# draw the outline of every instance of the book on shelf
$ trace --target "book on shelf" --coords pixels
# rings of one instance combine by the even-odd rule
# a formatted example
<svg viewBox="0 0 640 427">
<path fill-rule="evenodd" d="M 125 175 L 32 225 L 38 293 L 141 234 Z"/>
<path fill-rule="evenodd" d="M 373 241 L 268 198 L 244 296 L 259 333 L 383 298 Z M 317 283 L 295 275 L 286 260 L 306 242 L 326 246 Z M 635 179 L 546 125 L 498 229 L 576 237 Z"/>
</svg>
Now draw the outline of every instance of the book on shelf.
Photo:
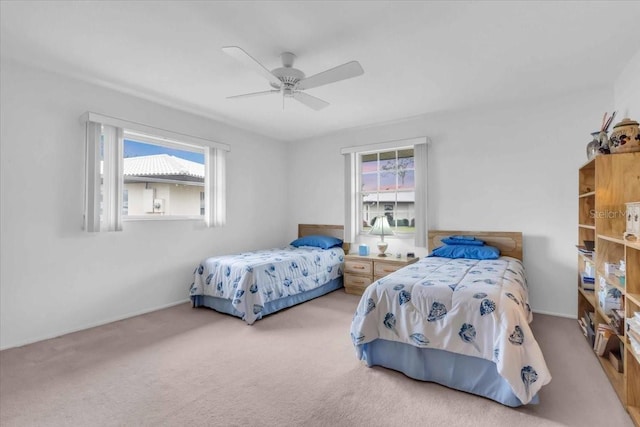
<svg viewBox="0 0 640 427">
<path fill-rule="evenodd" d="M 593 277 L 586 276 L 585 273 L 582 273 L 581 278 L 581 285 L 583 289 L 583 290 L 594 291 L 595 289 L 595 278 Z"/>
<path fill-rule="evenodd" d="M 582 319 L 584 323 L 587 328 L 592 330 L 593 332 L 594 326 L 594 317 L 595 313 L 587 310 L 585 310 Z"/>
<path fill-rule="evenodd" d="M 629 338 L 629 342 L 631 346 L 632 351 L 635 353 L 636 357 L 638 357 L 640 360 L 640 342 L 633 337 L 634 336 L 629 335 L 628 338 Z"/>
<path fill-rule="evenodd" d="M 580 327 L 582 331 L 584 336 L 586 337 L 588 336 L 587 331 L 587 329 L 585 323 L 582 318 L 579 318 L 578 321 Z"/>
<path fill-rule="evenodd" d="M 585 272 L 582 273 L 582 278 L 583 282 L 594 283 L 595 283 L 595 278 L 594 276 L 590 276 Z"/>
<path fill-rule="evenodd" d="M 629 329 L 627 334 L 630 339 L 634 339 L 638 342 L 640 342 L 640 331 L 636 331 L 632 329 Z"/>
<path fill-rule="evenodd" d="M 598 356 L 603 356 L 610 351 L 618 347 L 618 337 L 615 331 L 609 325 L 605 324 L 599 324 L 596 331 L 596 335 L 594 345 L 594 350 Z"/>
<path fill-rule="evenodd" d="M 576 247 L 580 253 L 588 257 L 592 257 L 593 255 L 593 250 L 588 250 L 585 246 L 577 245 L 576 245 Z"/>
<path fill-rule="evenodd" d="M 640 334 L 640 320 L 638 320 L 634 317 L 630 318 L 627 318 L 627 331 L 633 331 L 637 333 L 638 334 Z"/>
</svg>

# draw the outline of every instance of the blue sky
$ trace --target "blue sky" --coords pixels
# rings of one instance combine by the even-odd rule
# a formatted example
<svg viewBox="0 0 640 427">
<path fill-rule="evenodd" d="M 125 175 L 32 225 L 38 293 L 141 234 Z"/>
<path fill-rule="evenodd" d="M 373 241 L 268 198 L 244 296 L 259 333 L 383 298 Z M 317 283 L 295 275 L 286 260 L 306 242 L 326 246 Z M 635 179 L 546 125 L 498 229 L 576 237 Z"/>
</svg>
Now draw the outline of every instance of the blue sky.
<svg viewBox="0 0 640 427">
<path fill-rule="evenodd" d="M 125 139 L 124 142 L 124 157 L 135 157 L 159 154 L 167 154 L 202 164 L 204 164 L 204 153 L 198 153 L 165 147 L 157 145 L 143 143 Z"/>
</svg>

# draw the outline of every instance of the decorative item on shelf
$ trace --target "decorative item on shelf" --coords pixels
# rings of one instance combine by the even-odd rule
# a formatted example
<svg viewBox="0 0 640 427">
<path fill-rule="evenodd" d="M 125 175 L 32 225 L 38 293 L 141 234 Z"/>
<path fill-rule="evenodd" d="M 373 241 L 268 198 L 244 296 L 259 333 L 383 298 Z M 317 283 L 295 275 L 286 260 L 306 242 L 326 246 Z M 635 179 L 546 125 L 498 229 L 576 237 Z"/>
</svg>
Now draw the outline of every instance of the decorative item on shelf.
<svg viewBox="0 0 640 427">
<path fill-rule="evenodd" d="M 610 154 L 610 142 L 607 133 L 610 125 L 616 114 L 615 110 L 607 120 L 607 112 L 604 113 L 600 130 L 596 132 L 591 132 L 592 140 L 586 146 L 587 159 L 590 160 L 599 154 Z"/>
<path fill-rule="evenodd" d="M 586 147 L 586 152 L 588 160 L 592 159 L 599 154 L 601 154 L 599 150 L 600 146 L 600 142 L 599 137 L 600 131 L 596 131 L 598 132 L 592 132 L 591 135 L 593 140 L 589 142 Z"/>
<path fill-rule="evenodd" d="M 610 139 L 610 147 L 611 153 L 620 153 L 640 151 L 640 128 L 638 122 L 630 119 L 631 118 L 624 118 L 623 120 L 614 126 Z"/>
<path fill-rule="evenodd" d="M 388 221 L 387 216 L 383 215 L 376 218 L 374 225 L 369 233 L 369 234 L 381 236 L 381 241 L 377 242 L 377 245 L 379 252 L 378 256 L 382 257 L 386 257 L 386 252 L 388 245 L 384 240 L 384 235 L 392 235 L 394 234 Z"/>
<path fill-rule="evenodd" d="M 638 202 L 631 202 L 625 203 L 626 207 L 626 230 L 623 237 L 626 240 L 633 240 L 630 238 L 634 237 L 636 241 L 640 241 L 640 201 Z"/>
<path fill-rule="evenodd" d="M 605 130 L 603 130 L 599 132 L 598 136 L 599 144 L 600 144 L 599 149 L 599 153 L 604 154 L 609 154 L 611 153 L 610 148 L 610 142 L 608 138 L 607 133 Z"/>
</svg>

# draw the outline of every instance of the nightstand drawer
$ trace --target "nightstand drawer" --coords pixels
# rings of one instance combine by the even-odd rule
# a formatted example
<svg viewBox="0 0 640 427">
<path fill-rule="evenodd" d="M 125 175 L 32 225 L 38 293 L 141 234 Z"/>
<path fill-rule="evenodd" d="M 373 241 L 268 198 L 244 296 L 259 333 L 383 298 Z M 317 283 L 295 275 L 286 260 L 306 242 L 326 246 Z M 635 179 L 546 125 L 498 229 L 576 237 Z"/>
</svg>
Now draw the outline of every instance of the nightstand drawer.
<svg viewBox="0 0 640 427">
<path fill-rule="evenodd" d="M 382 277 L 394 272 L 401 268 L 407 264 L 394 264 L 377 261 L 375 262 L 374 275 L 377 277 Z"/>
<path fill-rule="evenodd" d="M 344 284 L 346 292 L 352 294 L 361 295 L 367 287 L 372 283 L 372 279 L 368 277 L 358 276 L 348 274 L 344 276 Z"/>
<path fill-rule="evenodd" d="M 345 273 L 358 274 L 372 276 L 372 262 L 367 260 L 357 260 L 345 259 Z"/>
</svg>

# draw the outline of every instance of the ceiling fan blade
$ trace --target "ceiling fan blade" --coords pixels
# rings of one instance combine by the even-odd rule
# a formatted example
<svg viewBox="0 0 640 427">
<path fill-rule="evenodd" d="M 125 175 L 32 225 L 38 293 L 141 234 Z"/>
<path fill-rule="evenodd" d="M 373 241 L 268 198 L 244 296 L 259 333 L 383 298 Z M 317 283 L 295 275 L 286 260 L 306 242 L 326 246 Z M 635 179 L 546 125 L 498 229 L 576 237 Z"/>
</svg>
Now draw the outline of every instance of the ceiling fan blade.
<svg viewBox="0 0 640 427">
<path fill-rule="evenodd" d="M 239 98 L 252 97 L 266 95 L 276 93 L 280 93 L 280 91 L 278 90 L 270 90 L 268 91 L 264 91 L 251 93 L 238 95 L 227 97 L 227 99 Z"/>
<path fill-rule="evenodd" d="M 364 71 L 358 61 L 352 61 L 306 78 L 300 81 L 296 87 L 296 88 L 301 90 L 313 88 L 335 82 L 363 75 Z"/>
<path fill-rule="evenodd" d="M 280 87 L 283 83 L 265 67 L 259 62 L 241 48 L 236 46 L 228 46 L 221 48 L 224 52 L 241 63 L 267 78 L 271 84 Z"/>
<path fill-rule="evenodd" d="M 307 106 L 315 110 L 320 110 L 326 107 L 331 104 L 316 97 L 307 94 L 303 92 L 294 92 L 292 97 Z"/>
</svg>

